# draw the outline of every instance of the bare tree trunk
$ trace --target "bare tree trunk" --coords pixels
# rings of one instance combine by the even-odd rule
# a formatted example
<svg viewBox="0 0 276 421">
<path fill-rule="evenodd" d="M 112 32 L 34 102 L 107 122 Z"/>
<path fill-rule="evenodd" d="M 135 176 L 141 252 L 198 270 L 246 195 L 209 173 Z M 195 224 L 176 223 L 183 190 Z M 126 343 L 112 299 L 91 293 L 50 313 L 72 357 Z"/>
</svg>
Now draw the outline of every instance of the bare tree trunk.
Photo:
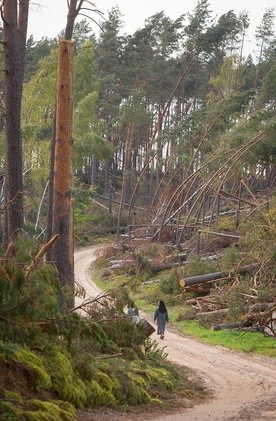
<svg viewBox="0 0 276 421">
<path fill-rule="evenodd" d="M 49 180 L 47 180 L 42 196 L 40 201 L 38 210 L 37 215 L 35 226 L 35 233 L 38 227 L 41 211 L 42 205 L 47 191 L 49 186 Z"/>
<path fill-rule="evenodd" d="M 73 31 L 74 25 L 75 20 L 78 14 L 82 4 L 84 0 L 80 0 L 79 5 L 78 7 L 77 4 L 78 0 L 70 0 L 67 17 L 67 22 L 65 32 L 65 39 L 67 40 L 71 40 L 73 35 Z"/>
<path fill-rule="evenodd" d="M 53 199 L 53 230 L 51 235 L 59 235 L 59 239 L 52 251 L 51 255 L 56 264 L 62 286 L 67 286 L 72 294 L 71 301 L 68 305 L 73 307 L 74 301 L 74 246 L 73 223 L 73 216 L 71 194 L 72 175 L 71 171 L 72 149 L 72 75 L 74 43 L 72 39 L 75 20 L 82 8 L 84 0 L 68 0 L 68 10 L 67 21 L 65 31 L 65 39 L 62 39 L 59 44 L 59 61 L 57 90 L 55 146 L 54 166 Z M 51 231 L 50 219 L 48 220 L 48 239 Z M 90 7 L 94 4 L 89 1 L 89 8 L 85 10 L 98 11 Z"/>
<path fill-rule="evenodd" d="M 55 155 L 56 133 L 56 107 L 55 107 L 53 123 L 52 134 L 51 144 L 50 159 L 49 183 L 48 192 L 48 204 L 47 227 L 47 243 L 52 238 L 53 234 L 53 205 L 54 183 L 54 169 Z M 47 251 L 46 256 L 46 260 L 51 262 L 52 258 L 52 248 L 51 248 Z"/>
<path fill-rule="evenodd" d="M 132 142 L 134 126 L 131 122 L 128 127 L 126 140 L 125 143 L 125 149 L 124 166 L 123 173 L 122 194 L 122 201 L 128 203 L 129 203 L 131 195 L 131 190 L 132 162 L 131 158 L 132 156 Z"/>
<path fill-rule="evenodd" d="M 72 148 L 72 67 L 74 42 L 69 40 L 62 39 L 59 44 L 59 59 L 57 89 L 56 126 L 56 141 L 54 171 L 54 180 L 53 233 L 59 235 L 59 240 L 57 241 L 53 250 L 53 255 L 62 285 L 71 288 L 73 293 L 74 283 L 73 250 L 73 233 L 72 220 L 71 187 L 72 177 L 71 170 Z"/>
<path fill-rule="evenodd" d="M 130 198 L 131 176 L 130 165 L 131 167 L 132 141 L 133 131 L 134 127 L 133 124 L 129 124 L 124 148 L 124 155 L 123 174 L 122 185 L 120 205 L 119 207 L 117 225 L 117 241 L 119 241 L 120 227 L 121 223 L 121 219 L 124 202 L 129 203 Z"/>
<path fill-rule="evenodd" d="M 6 168 L 7 210 L 6 214 L 7 218 L 5 222 L 7 229 L 6 237 L 9 241 L 15 237 L 22 228 L 24 223 L 23 212 L 23 174 L 22 151 L 21 126 L 21 106 L 22 90 L 24 71 L 24 63 L 27 27 L 28 22 L 29 0 L 21 0 L 18 7 L 17 1 L 11 0 L 5 0 L 3 3 L 2 15 L 3 19 L 3 34 L 5 73 L 5 89 L 4 87 L 5 106 L 7 153 Z"/>
<path fill-rule="evenodd" d="M 7 204 L 4 208 L 3 219 L 3 241 L 2 241 L 4 246 L 7 246 L 9 242 L 9 222 L 8 213 L 8 209 Z M 5 176 L 4 193 L 4 203 L 6 204 L 8 203 L 8 199 L 7 197 L 8 195 L 6 183 L 6 178 Z"/>
</svg>

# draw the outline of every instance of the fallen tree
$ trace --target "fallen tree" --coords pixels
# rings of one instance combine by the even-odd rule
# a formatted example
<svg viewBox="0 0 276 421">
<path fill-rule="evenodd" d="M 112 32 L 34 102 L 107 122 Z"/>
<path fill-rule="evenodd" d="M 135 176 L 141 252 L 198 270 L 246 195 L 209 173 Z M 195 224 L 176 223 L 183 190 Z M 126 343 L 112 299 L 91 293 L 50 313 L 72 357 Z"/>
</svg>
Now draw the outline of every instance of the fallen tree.
<svg viewBox="0 0 276 421">
<path fill-rule="evenodd" d="M 215 324 L 217 325 L 212 325 L 211 328 L 214 331 L 216 331 L 224 329 L 233 329 L 246 328 L 251 326 L 251 323 L 247 322 L 228 322 L 230 323 L 224 322 L 226 323 Z"/>
<path fill-rule="evenodd" d="M 193 276 L 185 278 L 180 279 L 179 283 L 183 287 L 202 283 L 212 281 L 218 280 L 223 278 L 223 280 L 227 279 L 231 280 L 234 274 L 238 273 L 242 274 L 243 273 L 249 273 L 251 272 L 258 267 L 258 263 L 252 263 L 252 264 L 239 267 L 239 268 L 234 269 L 228 273 L 226 272 L 217 272 L 200 275 Z"/>
</svg>

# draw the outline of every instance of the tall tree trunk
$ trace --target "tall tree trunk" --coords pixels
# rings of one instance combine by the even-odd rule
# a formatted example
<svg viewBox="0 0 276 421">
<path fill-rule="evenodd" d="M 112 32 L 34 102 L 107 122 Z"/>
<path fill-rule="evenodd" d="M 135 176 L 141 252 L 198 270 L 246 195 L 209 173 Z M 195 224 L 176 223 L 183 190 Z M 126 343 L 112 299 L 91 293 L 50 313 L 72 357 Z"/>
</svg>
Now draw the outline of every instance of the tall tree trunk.
<svg viewBox="0 0 276 421">
<path fill-rule="evenodd" d="M 71 40 L 73 35 L 73 31 L 74 25 L 75 20 L 80 10 L 82 4 L 84 0 L 80 0 L 79 3 L 80 3 L 77 7 L 78 0 L 70 0 L 69 7 L 68 6 L 67 22 L 65 30 L 65 39 L 67 40 Z"/>
<path fill-rule="evenodd" d="M 24 61 L 26 46 L 26 37 L 28 20 L 29 4 L 29 0 L 21 0 L 18 7 L 17 1 L 11 0 L 5 0 L 3 3 L 3 33 L 5 76 L 4 84 L 5 112 L 6 126 L 5 124 L 7 147 L 6 174 L 7 219 L 5 222 L 7 229 L 7 237 L 10 242 L 20 231 L 23 227 L 24 222 L 23 213 L 23 174 L 22 151 L 21 126 L 21 104 L 24 69 Z"/>
<path fill-rule="evenodd" d="M 131 178 L 131 173 L 130 169 L 131 167 L 132 145 L 132 139 L 134 127 L 133 123 L 130 123 L 128 126 L 126 139 L 124 148 L 123 173 L 122 184 L 121 197 L 118 214 L 117 227 L 117 241 L 119 241 L 120 228 L 121 222 L 122 211 L 124 202 L 128 202 L 130 198 Z"/>
<path fill-rule="evenodd" d="M 48 204 L 47 227 L 47 242 L 49 242 L 53 236 L 53 215 L 54 207 L 53 203 L 54 185 L 54 174 L 55 156 L 56 134 L 56 108 L 55 106 L 54 114 L 52 132 L 51 146 L 50 157 L 50 167 L 49 176 L 48 199 Z M 52 261 L 52 251 L 54 250 L 50 247 L 46 254 L 46 261 Z"/>
<path fill-rule="evenodd" d="M 53 234 L 59 234 L 59 239 L 55 244 L 53 251 L 53 255 L 62 285 L 67 286 L 73 290 L 74 286 L 73 244 L 72 208 L 71 197 L 71 192 L 72 172 L 71 168 L 72 150 L 72 67 L 74 42 L 69 40 L 61 39 L 59 45 L 59 59 L 58 70 L 57 93 L 56 118 L 56 141 L 54 171 L 54 179 Z"/>
<path fill-rule="evenodd" d="M 122 192 L 122 201 L 128 203 L 129 203 L 131 195 L 131 188 L 132 166 L 132 142 L 134 126 L 133 123 L 130 123 L 127 130 L 127 134 L 125 144 L 124 166 L 123 171 Z"/>
<path fill-rule="evenodd" d="M 91 185 L 96 185 L 97 179 L 97 160 L 94 154 L 91 158 L 91 181 L 90 179 Z"/>
</svg>

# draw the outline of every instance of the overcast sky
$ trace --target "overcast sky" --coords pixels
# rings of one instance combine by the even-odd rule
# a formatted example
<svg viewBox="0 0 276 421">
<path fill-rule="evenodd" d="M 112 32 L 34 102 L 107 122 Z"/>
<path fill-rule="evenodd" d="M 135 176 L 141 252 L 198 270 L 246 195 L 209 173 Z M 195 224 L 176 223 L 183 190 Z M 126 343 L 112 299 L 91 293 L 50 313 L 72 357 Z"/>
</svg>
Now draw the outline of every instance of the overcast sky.
<svg viewBox="0 0 276 421">
<path fill-rule="evenodd" d="M 144 26 L 144 20 L 158 12 L 162 11 L 172 19 L 176 19 L 182 14 L 193 11 L 197 4 L 197 0 L 184 1 L 182 0 L 135 0 L 92 0 L 98 9 L 106 15 L 113 7 L 117 5 L 122 13 L 124 22 L 123 32 L 129 34 Z M 67 11 L 67 0 L 37 0 L 31 7 L 29 19 L 29 35 L 33 35 L 36 41 L 40 39 L 44 36 L 52 38 L 58 35 L 65 26 Z M 275 0 L 209 0 L 210 7 L 213 12 L 213 16 L 220 15 L 232 9 L 237 14 L 245 10 L 249 12 L 251 23 L 251 29 L 249 33 L 254 34 L 255 29 L 260 23 L 266 8 L 271 7 L 275 7 Z M 91 25 L 94 32 L 98 33 L 98 29 L 96 24 L 92 22 Z M 93 19 L 101 21 L 101 19 L 97 14 L 93 14 Z M 36 6 L 38 3 L 40 7 Z"/>
</svg>

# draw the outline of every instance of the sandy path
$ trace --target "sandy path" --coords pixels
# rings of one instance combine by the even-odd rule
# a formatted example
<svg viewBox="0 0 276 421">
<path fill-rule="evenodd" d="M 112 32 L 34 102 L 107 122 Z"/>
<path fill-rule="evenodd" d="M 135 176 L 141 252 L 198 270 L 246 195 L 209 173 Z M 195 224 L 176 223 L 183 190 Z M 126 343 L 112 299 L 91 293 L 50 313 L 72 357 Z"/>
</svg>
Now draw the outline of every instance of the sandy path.
<svg viewBox="0 0 276 421">
<path fill-rule="evenodd" d="M 181 412 L 181 407 L 178 414 L 155 417 L 154 421 L 173 421 L 186 420 L 191 421 L 195 420 L 202 421 L 234 421 L 243 420 L 260 421 L 264 420 L 276 421 L 276 360 L 269 358 L 244 354 L 218 346 L 208 346 L 197 341 L 177 334 L 167 329 L 164 341 L 158 339 L 161 345 L 166 347 L 166 351 L 170 360 L 192 368 L 197 374 L 214 393 L 215 398 L 209 401 L 190 409 L 186 409 Z M 102 292 L 90 281 L 89 268 L 91 264 L 95 259 L 97 247 L 80 250 L 75 253 L 75 278 L 85 289 L 87 293 L 87 298 L 98 296 Z M 76 305 L 80 304 L 83 300 L 76 297 Z M 152 317 L 145 315 L 148 320 L 152 322 Z"/>
</svg>

